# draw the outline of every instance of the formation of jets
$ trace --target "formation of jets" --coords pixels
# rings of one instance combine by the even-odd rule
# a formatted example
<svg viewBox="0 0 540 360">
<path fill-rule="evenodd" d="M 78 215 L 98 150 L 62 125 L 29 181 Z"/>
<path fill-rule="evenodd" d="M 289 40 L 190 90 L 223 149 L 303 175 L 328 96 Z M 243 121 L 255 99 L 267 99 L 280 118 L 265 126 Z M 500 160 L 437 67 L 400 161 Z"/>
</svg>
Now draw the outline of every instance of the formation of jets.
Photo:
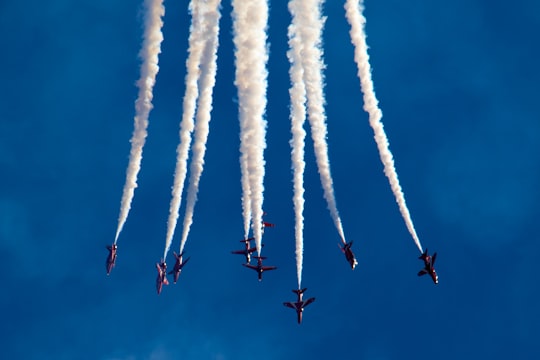
<svg viewBox="0 0 540 360">
<path fill-rule="evenodd" d="M 418 272 L 418 276 L 422 276 L 428 274 L 429 274 L 435 284 L 438 284 L 438 276 L 435 270 L 434 265 L 437 255 L 436 251 L 431 257 L 428 253 L 428 249 L 426 247 L 426 249 L 419 257 L 419 259 L 423 260 L 424 264 L 424 268 L 422 269 Z"/>
<path fill-rule="evenodd" d="M 267 257 L 255 256 L 252 257 L 257 259 L 257 265 L 251 265 L 251 254 L 257 250 L 256 247 L 251 247 L 251 241 L 256 239 L 252 237 L 239 241 L 245 243 L 245 249 L 239 250 L 231 251 L 231 253 L 244 255 L 246 259 L 246 263 L 242 264 L 244 266 L 257 272 L 259 281 L 262 281 L 262 275 L 264 271 L 270 271 L 278 268 L 275 266 L 264 266 L 262 262 Z M 263 233 L 266 227 L 275 227 L 275 225 L 271 223 L 267 222 L 263 220 L 261 225 Z M 265 216 L 267 212 L 263 212 L 263 216 Z M 265 246 L 261 243 L 261 247 Z"/>
<path fill-rule="evenodd" d="M 251 256 L 257 250 L 255 246 L 251 247 L 251 241 L 255 239 L 252 237 L 247 239 L 239 240 L 245 244 L 245 249 L 231 251 L 232 254 L 244 255 L 246 262 L 241 265 L 257 272 L 259 281 L 262 281 L 262 276 L 263 272 L 277 269 L 277 266 L 266 266 L 262 264 L 266 257 L 260 256 Z M 176 261 L 172 270 L 167 273 L 167 266 L 164 260 L 156 264 L 156 268 L 158 272 L 156 280 L 156 289 L 159 296 L 164 285 L 170 285 L 166 274 L 173 274 L 175 285 L 183 268 L 190 258 L 183 260 L 183 252 L 179 254 L 173 251 Z M 292 290 L 297 296 L 296 302 L 284 302 L 283 305 L 296 311 L 298 324 L 302 323 L 302 315 L 305 307 L 315 301 L 314 296 L 303 301 L 303 294 L 308 288 Z M 418 272 L 418 276 L 429 274 L 434 283 L 438 285 L 438 276 L 434 267 L 437 256 L 436 251 L 431 257 L 428 253 L 428 248 L 419 257 L 424 263 L 424 267 Z M 353 241 L 347 242 L 343 241 L 343 246 L 339 246 L 351 268 L 354 270 L 358 263 L 351 248 Z M 117 253 L 117 245 L 113 244 L 105 246 L 109 252 L 106 261 L 106 270 L 108 276 L 116 264 Z M 274 227 L 274 224 L 262 221 L 262 231 L 267 227 Z M 251 264 L 252 257 L 258 260 L 256 265 Z"/>
</svg>

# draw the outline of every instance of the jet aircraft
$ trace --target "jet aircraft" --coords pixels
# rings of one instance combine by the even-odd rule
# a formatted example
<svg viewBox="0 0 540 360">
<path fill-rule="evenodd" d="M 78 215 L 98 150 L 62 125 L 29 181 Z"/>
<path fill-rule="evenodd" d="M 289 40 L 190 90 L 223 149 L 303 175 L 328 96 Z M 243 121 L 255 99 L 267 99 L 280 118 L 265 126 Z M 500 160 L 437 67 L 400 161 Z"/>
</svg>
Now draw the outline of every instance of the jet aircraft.
<svg viewBox="0 0 540 360">
<path fill-rule="evenodd" d="M 275 266 L 263 266 L 262 261 L 263 260 L 267 258 L 265 257 L 255 256 L 253 257 L 257 259 L 257 265 L 246 264 L 242 264 L 242 265 L 251 269 L 257 272 L 258 274 L 258 280 L 262 282 L 262 274 L 264 271 L 268 271 L 277 269 L 277 267 Z"/>
<path fill-rule="evenodd" d="M 302 315 L 304 308 L 316 300 L 315 299 L 314 297 L 310 298 L 309 299 L 304 301 L 302 300 L 303 294 L 307 289 L 308 288 L 302 288 L 304 289 L 292 290 L 292 291 L 297 294 L 297 301 L 295 302 L 283 302 L 284 306 L 291 308 L 296 310 L 297 314 L 297 321 L 299 325 L 302 321 Z"/>
<path fill-rule="evenodd" d="M 346 258 L 350 265 L 352 270 L 354 270 L 354 269 L 358 263 L 351 249 L 351 247 L 353 243 L 353 241 L 349 241 L 351 242 L 345 242 L 344 246 L 343 247 L 339 246 L 341 251 L 344 253 Z"/>
<path fill-rule="evenodd" d="M 263 219 L 262 223 L 261 228 L 262 233 L 264 233 L 265 228 L 268 227 L 275 227 L 275 224 L 267 222 L 266 223 Z M 263 217 L 268 213 L 264 212 L 263 212 Z"/>
<path fill-rule="evenodd" d="M 106 267 L 107 275 L 109 275 L 115 265 L 115 263 L 117 255 L 117 247 L 116 243 L 111 245 L 107 245 L 106 247 L 109 252 L 106 262 Z"/>
<path fill-rule="evenodd" d="M 161 293 L 163 284 L 168 285 L 169 285 L 169 283 L 166 277 L 167 273 L 166 271 L 167 267 L 166 263 L 163 261 L 160 263 L 156 263 L 156 267 L 158 271 L 158 273 L 156 281 L 156 287 L 158 295 Z"/>
<path fill-rule="evenodd" d="M 435 284 L 438 284 L 438 276 L 435 270 L 434 265 L 437 255 L 436 251 L 432 256 L 428 255 L 428 250 L 426 247 L 426 249 L 418 258 L 424 261 L 424 268 L 418 272 L 418 276 L 422 276 L 426 274 L 429 274 Z"/>
<path fill-rule="evenodd" d="M 251 261 L 251 253 L 252 253 L 256 251 L 256 247 L 250 247 L 250 241 L 255 239 L 252 237 L 244 240 L 240 240 L 240 242 L 244 242 L 245 244 L 245 249 L 243 250 L 239 250 L 231 251 L 232 254 L 240 254 L 245 256 L 246 260 L 246 264 L 249 264 Z M 264 244 L 260 245 L 264 247 Z"/>
<path fill-rule="evenodd" d="M 188 257 L 184 262 L 183 259 L 183 252 L 179 255 L 175 252 L 173 252 L 174 255 L 176 259 L 176 262 L 173 268 L 168 274 L 174 274 L 174 284 L 176 284 L 178 280 L 180 274 L 184 265 L 188 262 L 190 258 Z"/>
</svg>

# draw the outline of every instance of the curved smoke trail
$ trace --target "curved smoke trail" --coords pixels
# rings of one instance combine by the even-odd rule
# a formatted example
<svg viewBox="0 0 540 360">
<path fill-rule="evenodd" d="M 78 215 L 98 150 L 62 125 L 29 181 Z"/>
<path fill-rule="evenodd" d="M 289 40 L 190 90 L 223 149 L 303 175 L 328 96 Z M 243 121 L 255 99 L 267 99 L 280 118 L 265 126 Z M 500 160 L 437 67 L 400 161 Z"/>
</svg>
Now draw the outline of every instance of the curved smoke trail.
<svg viewBox="0 0 540 360">
<path fill-rule="evenodd" d="M 163 0 L 145 0 L 145 13 L 143 43 L 139 55 L 142 59 L 141 70 L 140 68 L 141 75 L 137 83 L 139 90 L 138 97 L 135 103 L 136 113 L 134 120 L 134 131 L 131 140 L 131 147 L 128 167 L 126 175 L 126 180 L 121 201 L 121 206 L 117 229 L 114 242 L 116 245 L 120 233 L 127 219 L 137 183 L 137 177 L 141 164 L 143 147 L 146 139 L 149 114 L 153 106 L 151 102 L 153 97 L 153 88 L 159 68 L 158 63 L 161 43 L 163 39 L 163 35 L 161 31 L 163 24 L 162 18 L 165 12 L 163 4 Z"/>
<path fill-rule="evenodd" d="M 303 16 L 304 11 L 299 0 L 292 0 L 289 4 L 289 10 L 292 16 L 292 23 L 289 27 L 288 32 L 290 50 L 287 53 L 290 64 L 289 74 L 291 79 L 292 86 L 289 91 L 291 102 L 291 128 L 292 138 L 289 143 L 292 149 L 291 156 L 293 172 L 293 182 L 294 190 L 293 201 L 295 212 L 295 231 L 296 257 L 298 288 L 301 289 L 303 258 L 303 237 L 304 219 L 303 215 L 304 205 L 304 190 L 303 181 L 305 165 L 304 154 L 306 132 L 304 126 L 306 115 L 305 105 L 306 101 L 306 89 L 303 79 L 304 71 L 302 67 L 302 56 L 303 46 L 299 28 L 302 24 L 299 18 Z"/>
<path fill-rule="evenodd" d="M 321 43 L 322 30 L 326 19 L 321 15 L 321 8 L 324 0 L 303 0 L 303 12 L 307 23 L 305 27 L 302 27 L 302 40 L 304 44 L 303 55 L 304 80 L 306 85 L 306 90 L 308 102 L 308 119 L 311 126 L 311 133 L 314 144 L 314 150 L 321 181 L 328 207 L 336 228 L 343 242 L 346 242 L 341 220 L 337 208 L 330 169 L 330 162 L 328 156 L 327 134 L 326 117 L 324 109 L 325 102 L 323 90 L 324 86 L 323 72 L 324 64 L 322 59 L 323 53 Z"/>
<path fill-rule="evenodd" d="M 180 254 L 182 253 L 193 221 L 193 214 L 198 192 L 200 179 L 204 165 L 204 159 L 206 148 L 206 144 L 209 132 L 209 124 L 211 119 L 212 101 L 212 97 L 216 74 L 217 64 L 217 56 L 220 14 L 219 7 L 222 0 L 208 0 L 205 4 L 207 7 L 204 18 L 206 43 L 201 60 L 201 74 L 200 85 L 201 93 L 197 108 L 197 115 L 195 127 L 194 142 L 192 149 L 192 158 L 190 168 L 190 179 L 187 194 L 186 210 L 184 219 L 182 236 L 180 244 Z"/>
<path fill-rule="evenodd" d="M 381 121 L 382 113 L 378 106 L 378 101 L 374 92 L 366 40 L 365 27 L 366 20 L 362 13 L 364 9 L 363 0 L 347 0 L 345 7 L 347 19 L 351 27 L 350 34 L 352 42 L 355 48 L 355 58 L 358 68 L 358 74 L 361 84 L 361 89 L 364 95 L 364 109 L 369 115 L 369 122 L 374 131 L 375 139 L 384 168 L 384 172 L 388 179 L 400 211 L 408 229 L 418 249 L 423 252 L 419 239 L 417 235 L 408 209 L 406 205 L 404 194 L 400 185 L 394 163 L 393 156 L 389 149 L 389 143 Z"/>
<path fill-rule="evenodd" d="M 266 121 L 264 117 L 266 103 L 267 75 L 266 65 L 268 58 L 266 39 L 266 33 L 268 18 L 268 5 L 267 0 L 233 0 L 233 22 L 234 34 L 236 74 L 235 84 L 238 90 L 240 126 L 241 130 L 241 143 L 242 161 L 241 165 L 243 190 L 243 205 L 251 205 L 248 213 L 244 207 L 244 222 L 248 221 L 246 217 L 250 212 L 253 232 L 258 253 L 260 256 L 262 237 L 262 210 L 264 187 L 264 156 L 266 129 Z M 250 186 L 245 186 L 247 175 Z"/>
<path fill-rule="evenodd" d="M 190 28 L 188 56 L 186 63 L 187 72 L 185 81 L 186 87 L 183 103 L 183 113 L 179 133 L 180 141 L 177 147 L 177 158 L 172 189 L 172 196 L 170 204 L 164 253 L 162 258 L 165 259 L 170 248 L 175 231 L 177 223 L 184 185 L 187 172 L 187 163 L 191 141 L 191 135 L 194 129 L 194 118 L 199 91 L 198 84 L 200 63 L 205 43 L 203 18 L 203 10 L 200 1 L 192 0 L 189 5 L 192 17 L 192 22 Z"/>
</svg>

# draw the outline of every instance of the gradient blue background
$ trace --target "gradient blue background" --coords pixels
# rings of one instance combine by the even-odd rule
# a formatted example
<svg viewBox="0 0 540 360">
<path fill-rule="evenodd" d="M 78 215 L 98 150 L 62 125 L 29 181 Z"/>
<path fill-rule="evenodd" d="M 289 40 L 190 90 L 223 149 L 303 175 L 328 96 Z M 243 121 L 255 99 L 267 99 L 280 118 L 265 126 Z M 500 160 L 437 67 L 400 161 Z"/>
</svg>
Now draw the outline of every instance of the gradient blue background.
<svg viewBox="0 0 540 360">
<path fill-rule="evenodd" d="M 324 201 L 310 140 L 307 144 L 305 235 L 303 284 L 317 301 L 305 310 L 303 325 L 297 326 L 294 312 L 280 303 L 294 299 L 291 289 L 296 287 L 290 149 L 287 42 L 288 13 L 285 0 L 271 2 L 265 200 L 266 219 L 278 225 L 264 234 L 266 263 L 280 267 L 257 283 L 256 274 L 241 267 L 242 258 L 228 253 L 241 246 L 242 226 L 239 173 L 239 144 L 230 1 L 223 1 L 217 81 L 206 162 L 192 229 L 186 250 L 192 258 L 177 284 L 155 295 L 155 264 L 163 250 L 184 89 L 185 63 L 190 19 L 186 1 L 167 1 L 162 51 L 149 132 L 130 216 L 120 237 L 117 265 L 109 278 L 105 274 L 106 244 L 113 242 L 132 134 L 142 28 L 140 1 L 79 0 L 23 1 L 0 1 L 0 200 L 0 312 L 0 354 L 3 359 L 336 359 L 388 360 L 399 359 L 540 359 L 540 284 L 537 277 L 540 161 L 538 38 L 540 31 L 540 5 L 533 0 L 366 1 L 367 29 L 374 83 L 400 180 L 423 246 L 438 252 L 439 286 L 415 275 L 422 266 L 384 175 L 363 105 L 342 0 L 326 3 L 325 55 L 329 153 L 338 205 L 348 240 L 353 240 L 359 266 L 352 272 L 336 245 L 339 240 Z"/>
</svg>

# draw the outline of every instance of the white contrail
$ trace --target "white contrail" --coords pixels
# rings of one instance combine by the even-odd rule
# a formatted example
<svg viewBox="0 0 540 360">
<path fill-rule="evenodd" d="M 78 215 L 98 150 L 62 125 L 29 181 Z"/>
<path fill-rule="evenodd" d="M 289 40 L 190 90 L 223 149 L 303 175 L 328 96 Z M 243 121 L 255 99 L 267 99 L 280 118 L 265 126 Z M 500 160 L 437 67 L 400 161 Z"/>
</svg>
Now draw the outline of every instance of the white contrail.
<svg viewBox="0 0 540 360">
<path fill-rule="evenodd" d="M 235 84 L 238 89 L 240 126 L 241 130 L 241 150 L 242 154 L 241 167 L 242 173 L 243 197 L 249 196 L 242 202 L 251 206 L 252 228 L 259 256 L 261 252 L 262 230 L 262 210 L 264 187 L 264 156 L 266 128 L 266 122 L 264 118 L 266 103 L 267 75 L 266 65 L 268 56 L 266 40 L 267 36 L 266 32 L 268 19 L 268 5 L 267 0 L 233 0 L 233 20 L 235 52 L 236 76 Z M 246 174 L 249 180 L 248 190 L 245 185 Z M 244 208 L 244 221 L 248 213 Z"/>
<path fill-rule="evenodd" d="M 183 103 L 183 113 L 179 133 L 180 141 L 177 147 L 177 159 L 172 190 L 172 196 L 170 204 L 164 253 L 162 259 L 166 259 L 176 228 L 185 180 L 187 172 L 187 163 L 191 141 L 191 137 L 194 127 L 194 118 L 197 99 L 199 95 L 198 81 L 202 54 L 205 44 L 205 31 L 202 17 L 203 17 L 202 1 L 192 0 L 189 6 L 192 17 L 192 22 L 190 28 L 188 56 L 186 63 L 186 77 L 185 81 L 186 87 Z"/>
<path fill-rule="evenodd" d="M 143 43 L 139 55 L 142 59 L 141 70 L 140 68 L 141 76 L 137 83 L 139 90 L 138 97 L 135 103 L 136 113 L 134 120 L 134 131 L 131 140 L 131 148 L 128 167 L 123 192 L 117 230 L 114 243 L 116 244 L 120 233 L 127 219 L 137 182 L 137 176 L 140 169 L 143 148 L 147 134 L 148 118 L 152 108 L 153 88 L 159 68 L 158 63 L 158 58 L 161 51 L 161 43 L 163 39 L 163 35 L 161 31 L 163 24 L 162 18 L 165 12 L 163 4 L 163 0 L 145 0 L 145 13 Z"/>
<path fill-rule="evenodd" d="M 371 76 L 371 70 L 367 48 L 365 29 L 366 20 L 363 14 L 364 7 L 363 0 L 347 0 L 345 6 L 347 19 L 351 27 L 350 34 L 352 42 L 355 48 L 355 55 L 354 57 L 358 67 L 358 74 L 361 84 L 361 89 L 363 93 L 364 109 L 369 115 L 369 122 L 374 131 L 375 137 L 381 160 L 384 166 L 384 172 L 388 179 L 400 211 L 408 229 L 421 253 L 423 251 L 419 239 L 417 235 L 408 209 L 406 205 L 404 194 L 400 185 L 394 163 L 393 157 L 389 149 L 389 143 L 381 122 L 382 112 L 378 106 L 378 101 L 375 95 L 373 82 Z"/>
<path fill-rule="evenodd" d="M 314 144 L 314 150 L 321 181 L 324 192 L 324 196 L 327 202 L 330 213 L 342 241 L 346 242 L 341 220 L 338 212 L 335 198 L 328 154 L 326 116 L 324 109 L 325 102 L 323 89 L 324 87 L 323 70 L 325 66 L 322 58 L 323 54 L 321 44 L 322 30 L 326 19 L 321 14 L 321 8 L 324 0 L 303 0 L 302 3 L 303 12 L 307 23 L 305 27 L 302 27 L 303 57 L 304 79 L 306 85 L 308 117 L 309 122 L 311 126 L 311 133 Z"/>
<path fill-rule="evenodd" d="M 186 242 L 193 219 L 193 214 L 198 192 L 200 178 L 203 171 L 205 151 L 211 117 L 213 87 L 214 89 L 217 64 L 217 56 L 220 14 L 219 7 L 222 0 L 208 0 L 204 5 L 206 6 L 204 20 L 204 24 L 206 44 L 201 59 L 200 97 L 197 108 L 197 115 L 195 127 L 194 142 L 192 149 L 192 158 L 190 168 L 190 179 L 187 194 L 186 210 L 184 219 L 182 236 L 180 246 L 180 254 L 182 253 Z"/>
<path fill-rule="evenodd" d="M 292 0 L 289 4 L 289 10 L 292 16 L 292 23 L 288 28 L 289 46 L 290 50 L 287 53 L 290 64 L 290 68 L 289 72 L 292 86 L 289 91 L 291 104 L 291 129 L 292 137 L 290 144 L 292 149 L 291 156 L 293 172 L 293 182 L 294 190 L 293 201 L 295 212 L 295 235 L 298 288 L 301 289 L 303 258 L 303 237 L 304 219 L 303 215 L 304 205 L 304 190 L 303 181 L 305 165 L 304 154 L 306 132 L 304 129 L 304 124 L 306 116 L 306 91 L 303 78 L 304 72 L 301 61 L 303 48 L 302 39 L 298 28 L 303 25 L 301 19 L 304 10 L 299 0 Z"/>
</svg>

